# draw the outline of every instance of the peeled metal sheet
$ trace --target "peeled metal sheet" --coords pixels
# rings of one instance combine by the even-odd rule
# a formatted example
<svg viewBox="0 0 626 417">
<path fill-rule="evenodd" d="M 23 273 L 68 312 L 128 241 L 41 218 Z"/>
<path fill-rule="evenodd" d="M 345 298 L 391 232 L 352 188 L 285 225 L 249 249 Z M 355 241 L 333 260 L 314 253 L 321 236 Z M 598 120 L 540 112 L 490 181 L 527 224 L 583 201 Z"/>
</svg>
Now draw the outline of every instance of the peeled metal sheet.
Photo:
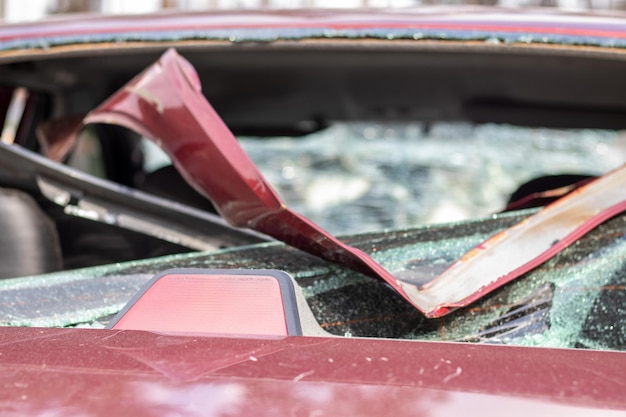
<svg viewBox="0 0 626 417">
<path fill-rule="evenodd" d="M 338 336 L 401 338 L 437 341 L 462 341 L 529 346 L 626 350 L 626 293 L 624 282 L 626 275 L 626 214 L 621 214 L 602 224 L 548 261 L 503 287 L 486 295 L 472 305 L 437 319 L 429 319 L 380 281 L 276 242 L 208 253 L 197 252 L 25 278 L 18 278 L 0 281 L 0 325 L 103 327 L 118 310 L 154 275 L 169 268 L 283 269 L 294 277 L 321 328 Z M 484 219 L 441 226 L 432 226 L 343 237 L 346 243 L 363 250 L 397 277 L 407 270 L 422 276 L 423 282 L 428 282 L 467 251 L 493 234 L 506 229 L 531 214 L 527 211 L 501 214 Z"/>
<path fill-rule="evenodd" d="M 169 50 L 157 62 L 135 78 L 82 120 L 82 124 L 97 123 L 117 124 L 132 129 L 155 142 L 168 154 L 183 177 L 201 193 L 211 199 L 222 216 L 235 226 L 250 228 L 273 237 L 295 247 L 330 261 L 338 263 L 384 281 L 428 317 L 440 317 L 457 308 L 466 306 L 547 260 L 603 221 L 626 209 L 626 168 L 621 168 L 582 187 L 517 225 L 490 238 L 463 256 L 436 279 L 423 286 L 408 270 L 401 278 L 395 276 L 364 252 L 342 242 L 309 220 L 286 207 L 277 194 L 242 149 L 232 134 L 201 93 L 199 79 L 193 67 L 173 50 Z M 47 141 L 50 154 L 57 155 L 56 150 L 66 148 L 82 125 L 55 132 L 54 126 L 48 126 Z"/>
<path fill-rule="evenodd" d="M 626 210 L 626 168 L 622 167 L 578 189 L 548 206 L 536 214 L 495 235 L 468 252 L 439 277 L 424 287 L 424 291 L 434 296 L 427 301 L 427 309 L 451 308 L 464 306 L 480 297 L 481 293 L 489 292 L 518 277 L 548 260 L 602 222 Z M 450 303 L 456 298 L 460 302 Z M 468 296 L 469 291 L 476 291 Z"/>
</svg>

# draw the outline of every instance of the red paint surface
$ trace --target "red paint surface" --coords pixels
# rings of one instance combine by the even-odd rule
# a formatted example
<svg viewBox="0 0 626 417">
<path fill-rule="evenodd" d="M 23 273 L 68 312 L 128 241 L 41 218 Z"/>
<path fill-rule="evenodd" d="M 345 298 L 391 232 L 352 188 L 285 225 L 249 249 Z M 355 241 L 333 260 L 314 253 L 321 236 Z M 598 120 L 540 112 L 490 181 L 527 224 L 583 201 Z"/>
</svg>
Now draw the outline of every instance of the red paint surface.
<svg viewBox="0 0 626 417">
<path fill-rule="evenodd" d="M 541 13 L 502 9 L 476 8 L 459 11 L 451 8 L 425 9 L 394 11 L 339 11 L 317 10 L 272 12 L 246 11 L 201 13 L 162 13 L 149 16 L 83 16 L 79 19 L 73 18 L 52 19 L 44 22 L 16 24 L 0 26 L 0 41 L 70 36 L 77 37 L 81 35 L 127 33 L 130 27 L 136 33 L 160 32 L 184 30 L 294 28 L 354 29 L 399 28 L 488 32 L 499 32 L 566 35 L 584 37 L 626 38 L 626 24 L 623 19 L 625 15 L 615 12 L 611 15 L 598 16 L 578 14 L 555 13 L 545 9 Z"/>
<path fill-rule="evenodd" d="M 626 353 L 385 340 L 295 337 L 267 340 L 166 336 L 145 332 L 71 329 L 0 328 L 0 415 L 60 415 L 119 416 L 204 415 L 248 416 L 253 415 L 409 416 L 446 415 L 478 416 L 567 415 L 625 415 L 626 399 L 623 394 L 623 374 L 626 367 Z"/>
</svg>

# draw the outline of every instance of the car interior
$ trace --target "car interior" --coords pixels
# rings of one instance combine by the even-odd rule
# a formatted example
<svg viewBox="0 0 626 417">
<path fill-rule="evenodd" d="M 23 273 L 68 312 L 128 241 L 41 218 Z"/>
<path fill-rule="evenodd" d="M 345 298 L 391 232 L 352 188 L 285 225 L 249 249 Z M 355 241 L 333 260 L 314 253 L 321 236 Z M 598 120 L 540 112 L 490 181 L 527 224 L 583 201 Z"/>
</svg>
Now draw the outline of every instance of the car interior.
<svg viewBox="0 0 626 417">
<path fill-rule="evenodd" d="M 204 94 L 235 135 L 262 147 L 276 138 L 289 138 L 295 142 L 340 124 L 370 123 L 375 126 L 418 124 L 423 134 L 444 123 L 461 123 L 465 126 L 503 125 L 580 132 L 617 132 L 616 152 L 623 152 L 619 131 L 626 125 L 625 77 L 626 54 L 619 50 L 592 50 L 581 47 L 498 45 L 450 41 L 429 42 L 357 40 L 333 41 L 320 40 L 308 42 L 245 43 L 201 42 L 176 44 L 177 49 L 199 72 Z M 0 277 L 15 277 L 193 251 L 187 246 L 73 215 L 41 194 L 33 185 L 6 169 L 0 171 L 3 231 L 0 244 L 3 249 Z M 38 153 L 45 153 L 35 131 L 40 122 L 88 112 L 159 57 L 166 45 L 147 45 L 80 49 L 22 59 L 18 56 L 0 59 L 0 77 L 4 85 L 0 99 L 0 113 L 5 115 L 5 131 L 10 123 L 10 106 L 17 90 L 28 91 L 13 142 Z M 144 140 L 135 133 L 114 125 L 91 125 L 63 163 L 112 182 L 207 212 L 215 212 L 210 202 L 187 185 L 171 164 L 150 168 Z M 507 203 L 553 188 L 568 186 L 602 173 L 581 171 L 549 172 L 516 184 L 510 191 Z"/>
</svg>

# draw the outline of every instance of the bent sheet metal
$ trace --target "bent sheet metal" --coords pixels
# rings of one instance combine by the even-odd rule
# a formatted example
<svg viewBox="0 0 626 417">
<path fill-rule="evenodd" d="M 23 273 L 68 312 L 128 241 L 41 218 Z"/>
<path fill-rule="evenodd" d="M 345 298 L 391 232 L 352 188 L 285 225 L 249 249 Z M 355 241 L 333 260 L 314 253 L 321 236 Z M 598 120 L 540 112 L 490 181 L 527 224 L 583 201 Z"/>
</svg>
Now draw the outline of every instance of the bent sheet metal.
<svg viewBox="0 0 626 417">
<path fill-rule="evenodd" d="M 340 241 L 306 218 L 288 209 L 240 146 L 233 135 L 201 93 L 199 78 L 193 67 L 172 49 L 70 129 L 65 125 L 57 130 L 54 123 L 48 125 L 44 136 L 49 155 L 60 159 L 82 127 L 90 123 L 117 124 L 131 129 L 154 141 L 168 154 L 183 177 L 199 192 L 211 199 L 222 216 L 235 226 L 248 227 L 273 237 L 299 249 L 383 280 L 428 317 L 440 317 L 457 308 L 465 306 L 535 267 L 568 246 L 596 225 L 626 209 L 626 168 L 621 168 L 584 186 L 509 229 L 495 235 L 467 253 L 434 280 L 421 287 L 411 282 L 409 273 L 398 279 L 365 253 Z"/>
</svg>

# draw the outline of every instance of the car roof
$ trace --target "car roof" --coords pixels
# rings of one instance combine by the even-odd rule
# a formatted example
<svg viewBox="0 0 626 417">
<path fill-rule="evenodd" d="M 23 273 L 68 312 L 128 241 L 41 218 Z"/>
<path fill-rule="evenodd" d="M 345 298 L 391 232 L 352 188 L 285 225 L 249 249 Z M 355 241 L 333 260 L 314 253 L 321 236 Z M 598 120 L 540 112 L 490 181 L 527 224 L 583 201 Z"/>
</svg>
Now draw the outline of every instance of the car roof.
<svg viewBox="0 0 626 417">
<path fill-rule="evenodd" d="M 525 10 L 474 6 L 470 7 L 435 7 L 400 9 L 332 9 L 216 11 L 194 12 L 164 12 L 140 15 L 81 15 L 57 17 L 36 22 L 0 25 L 0 50 L 23 49 L 44 49 L 60 45 L 111 42 L 182 40 L 222 40 L 231 42 L 351 38 L 470 40 L 498 39 L 508 43 L 544 43 L 607 46 L 623 46 L 626 38 L 626 14 L 615 12 L 608 14 L 575 13 L 546 9 Z"/>
<path fill-rule="evenodd" d="M 59 91 L 77 88 L 94 92 L 86 107 L 73 109 L 77 112 L 86 112 L 154 61 L 166 48 L 174 47 L 198 69 L 206 97 L 235 133 L 265 136 L 278 132 L 301 132 L 297 126 L 308 124 L 323 126 L 334 121 L 397 119 L 429 121 L 443 120 L 505 123 L 562 127 L 573 122 L 578 127 L 621 128 L 624 124 L 621 95 L 622 63 L 626 55 L 626 13 L 589 14 L 542 10 L 521 10 L 485 7 L 430 7 L 409 9 L 345 10 L 269 10 L 177 12 L 117 16 L 85 15 L 52 18 L 38 22 L 0 25 L 0 73 L 5 85 L 19 84 L 33 90 Z"/>
<path fill-rule="evenodd" d="M 570 413 L 578 415 L 611 415 L 626 406 L 620 383 L 626 358 L 624 353 L 575 350 L 522 348 L 518 347 L 361 339 L 293 337 L 271 339 L 247 339 L 192 336 L 170 336 L 147 332 L 78 329 L 1 328 L 3 342 L 0 359 L 3 410 L 14 410 L 25 415 L 45 413 L 104 415 L 168 415 L 179 412 L 186 415 L 205 414 L 212 410 L 217 415 L 283 415 L 297 410 L 304 415 L 418 415 L 440 411 L 434 414 L 497 415 L 505 407 L 515 410 L 516 415 Z"/>
</svg>

